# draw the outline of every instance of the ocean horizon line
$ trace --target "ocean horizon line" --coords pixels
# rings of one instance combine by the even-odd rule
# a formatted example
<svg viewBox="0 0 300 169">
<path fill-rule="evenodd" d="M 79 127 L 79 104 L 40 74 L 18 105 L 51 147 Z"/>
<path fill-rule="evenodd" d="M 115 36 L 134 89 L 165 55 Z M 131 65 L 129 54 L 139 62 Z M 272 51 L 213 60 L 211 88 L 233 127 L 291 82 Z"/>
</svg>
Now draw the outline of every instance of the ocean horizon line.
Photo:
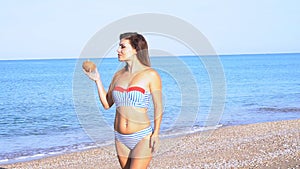
<svg viewBox="0 0 300 169">
<path fill-rule="evenodd" d="M 5 59 L 1 59 L 0 57 L 0 61 L 22 61 L 47 60 L 68 60 L 85 59 L 103 59 L 108 58 L 106 59 L 115 58 L 117 59 L 117 56 L 113 56 L 95 57 L 89 57 L 85 56 L 83 57 L 77 56 L 79 57 L 57 57 L 39 58 L 19 58 Z M 244 53 L 226 54 L 221 54 L 201 55 L 202 57 L 209 56 L 216 56 L 216 55 L 221 57 L 224 56 L 238 56 L 257 55 L 289 55 L 300 54 L 300 52 L 281 52 L 275 53 L 277 52 L 272 53 Z M 198 56 L 196 55 L 188 54 L 185 54 L 181 55 L 173 55 L 169 56 L 165 55 L 151 55 L 150 57 L 158 58 L 161 57 L 185 57 Z"/>
</svg>

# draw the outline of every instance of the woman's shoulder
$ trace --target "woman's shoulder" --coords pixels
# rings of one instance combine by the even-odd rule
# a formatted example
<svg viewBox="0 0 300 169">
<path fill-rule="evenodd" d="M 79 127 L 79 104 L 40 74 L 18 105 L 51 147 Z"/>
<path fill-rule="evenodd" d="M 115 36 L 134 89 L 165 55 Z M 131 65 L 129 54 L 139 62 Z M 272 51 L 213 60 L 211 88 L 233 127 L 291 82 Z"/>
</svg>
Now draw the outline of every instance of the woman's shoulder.
<svg viewBox="0 0 300 169">
<path fill-rule="evenodd" d="M 115 73 L 113 77 L 112 82 L 114 83 L 116 79 L 118 79 L 125 71 L 125 69 L 123 68 L 121 69 L 116 72 Z"/>
<path fill-rule="evenodd" d="M 117 76 L 124 73 L 126 70 L 127 69 L 123 68 L 115 72 L 114 76 Z"/>
<path fill-rule="evenodd" d="M 160 78 L 160 76 L 158 72 L 156 72 L 158 71 L 154 69 L 150 67 L 146 69 L 144 73 L 146 73 L 144 74 L 151 78 Z"/>
<path fill-rule="evenodd" d="M 152 68 L 149 68 L 146 73 L 147 73 L 146 76 L 147 79 L 149 83 L 149 87 L 151 92 L 155 91 L 156 90 L 161 90 L 162 83 L 161 78 L 158 72 L 156 72 L 158 71 Z"/>
</svg>

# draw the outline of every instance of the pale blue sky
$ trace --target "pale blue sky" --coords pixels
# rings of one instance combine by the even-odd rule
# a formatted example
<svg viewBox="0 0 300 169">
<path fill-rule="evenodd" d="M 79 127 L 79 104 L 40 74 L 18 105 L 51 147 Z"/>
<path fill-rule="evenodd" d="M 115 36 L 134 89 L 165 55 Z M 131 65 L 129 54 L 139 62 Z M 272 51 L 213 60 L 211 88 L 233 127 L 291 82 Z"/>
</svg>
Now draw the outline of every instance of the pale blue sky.
<svg viewBox="0 0 300 169">
<path fill-rule="evenodd" d="M 300 1 L 296 0 L 226 0 L 222 1 L 216 0 L 194 0 L 186 1 L 178 0 L 168 1 L 152 0 L 147 1 L 135 0 L 122 1 L 110 0 L 111 1 L 90 0 L 0 0 L 0 59 L 25 59 L 48 58 L 77 58 L 87 41 L 98 31 L 105 26 L 117 20 L 130 15 L 145 13 L 156 13 L 172 15 L 188 22 L 198 28 L 206 37 L 212 45 L 218 54 L 271 53 L 300 53 Z M 175 55 L 190 54 L 179 47 L 174 47 L 171 45 L 165 47 Z M 166 45 L 154 40 L 150 42 L 156 45 Z M 118 35 L 112 38 L 118 39 Z"/>
</svg>

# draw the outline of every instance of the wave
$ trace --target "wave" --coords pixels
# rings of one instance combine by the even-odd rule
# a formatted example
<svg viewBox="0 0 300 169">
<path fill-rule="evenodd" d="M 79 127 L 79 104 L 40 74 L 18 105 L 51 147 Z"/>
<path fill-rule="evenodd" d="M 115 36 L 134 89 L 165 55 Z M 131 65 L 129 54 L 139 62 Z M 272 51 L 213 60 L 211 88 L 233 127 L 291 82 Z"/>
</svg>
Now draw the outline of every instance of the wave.
<svg viewBox="0 0 300 169">
<path fill-rule="evenodd" d="M 33 149 L 16 152 L 8 153 L 0 153 L 0 164 L 10 164 L 14 163 L 19 162 L 29 161 L 43 158 L 62 154 L 67 153 L 82 151 L 94 148 L 101 147 L 114 144 L 113 143 L 113 142 L 104 142 L 100 144 L 91 142 L 64 146 L 60 146 L 48 148 L 38 149 Z"/>
<path fill-rule="evenodd" d="M 296 107 L 288 107 L 284 108 L 268 107 L 262 107 L 257 109 L 259 110 L 257 111 L 267 112 L 282 113 L 291 113 L 295 112 L 296 113 L 300 113 L 300 108 Z"/>
<path fill-rule="evenodd" d="M 194 125 L 193 127 L 189 128 L 178 128 L 171 130 L 163 131 L 160 136 L 162 139 L 167 138 L 171 138 L 178 137 L 186 135 L 191 134 L 202 132 L 213 130 L 217 129 L 223 126 L 222 124 L 218 124 L 220 125 L 212 126 L 202 126 Z"/>
</svg>

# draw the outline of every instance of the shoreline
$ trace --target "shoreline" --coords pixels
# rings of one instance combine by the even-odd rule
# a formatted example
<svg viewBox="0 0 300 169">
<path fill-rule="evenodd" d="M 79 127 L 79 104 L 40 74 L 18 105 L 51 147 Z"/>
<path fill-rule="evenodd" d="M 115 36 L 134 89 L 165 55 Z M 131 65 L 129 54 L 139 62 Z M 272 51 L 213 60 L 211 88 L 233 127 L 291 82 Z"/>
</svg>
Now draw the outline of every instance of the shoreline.
<svg viewBox="0 0 300 169">
<path fill-rule="evenodd" d="M 159 150 L 154 155 L 149 168 L 272 168 L 276 167 L 287 168 L 300 168 L 300 119 L 290 120 L 241 125 L 231 126 L 224 126 L 215 130 L 199 132 L 178 137 L 162 139 Z M 77 152 L 69 153 L 61 155 L 53 156 L 31 161 L 21 162 L 12 164 L 0 165 L 0 168 L 67 168 L 120 168 L 116 155 L 114 146 L 103 146 L 105 147 L 94 148 Z"/>
</svg>

